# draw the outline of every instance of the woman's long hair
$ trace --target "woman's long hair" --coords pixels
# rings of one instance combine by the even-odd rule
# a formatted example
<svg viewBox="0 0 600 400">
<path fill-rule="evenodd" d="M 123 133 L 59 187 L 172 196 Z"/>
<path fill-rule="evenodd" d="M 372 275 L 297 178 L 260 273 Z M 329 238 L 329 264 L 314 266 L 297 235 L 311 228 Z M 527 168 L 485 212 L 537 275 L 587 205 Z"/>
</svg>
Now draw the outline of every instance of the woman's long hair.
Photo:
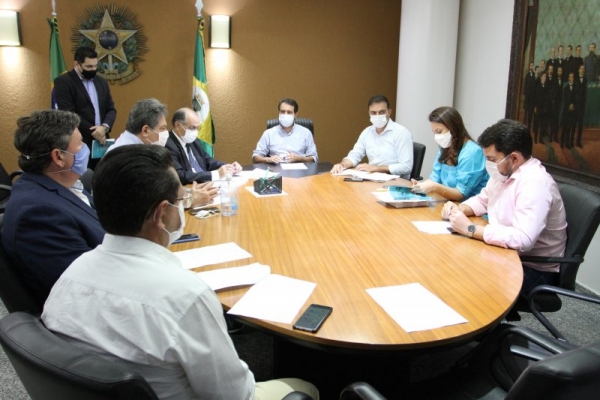
<svg viewBox="0 0 600 400">
<path fill-rule="evenodd" d="M 432 111 L 429 116 L 429 121 L 439 123 L 448 128 L 452 136 L 452 141 L 450 147 L 443 149 L 439 158 L 439 162 L 454 166 L 458 165 L 458 156 L 464 145 L 468 140 L 472 140 L 464 125 L 461 115 L 457 110 L 451 107 L 443 106 Z"/>
</svg>

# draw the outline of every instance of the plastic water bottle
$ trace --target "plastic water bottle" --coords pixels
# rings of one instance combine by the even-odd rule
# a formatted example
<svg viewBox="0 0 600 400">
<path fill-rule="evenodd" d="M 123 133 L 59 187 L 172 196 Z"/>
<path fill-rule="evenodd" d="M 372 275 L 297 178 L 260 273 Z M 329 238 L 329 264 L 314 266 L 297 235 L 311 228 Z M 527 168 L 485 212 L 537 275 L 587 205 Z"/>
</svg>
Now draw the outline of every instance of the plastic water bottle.
<svg viewBox="0 0 600 400">
<path fill-rule="evenodd" d="M 227 173 L 226 176 L 226 182 L 220 187 L 221 209 L 221 214 L 224 216 L 234 216 L 238 214 L 238 199 L 237 186 L 231 180 L 231 174 Z"/>
</svg>

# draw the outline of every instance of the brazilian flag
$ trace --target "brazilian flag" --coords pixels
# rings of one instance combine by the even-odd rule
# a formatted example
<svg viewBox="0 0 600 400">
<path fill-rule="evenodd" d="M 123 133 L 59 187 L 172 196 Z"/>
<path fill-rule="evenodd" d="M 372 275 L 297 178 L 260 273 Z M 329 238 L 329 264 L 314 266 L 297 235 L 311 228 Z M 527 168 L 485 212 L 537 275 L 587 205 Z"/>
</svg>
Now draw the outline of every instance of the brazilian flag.
<svg viewBox="0 0 600 400">
<path fill-rule="evenodd" d="M 215 135 L 208 95 L 208 91 L 205 62 L 205 55 L 203 42 L 204 20 L 200 13 L 198 16 L 198 25 L 196 38 L 194 66 L 193 86 L 192 107 L 198 115 L 200 122 L 198 136 L 203 147 L 211 157 L 214 155 L 213 148 L 215 141 Z"/>
</svg>

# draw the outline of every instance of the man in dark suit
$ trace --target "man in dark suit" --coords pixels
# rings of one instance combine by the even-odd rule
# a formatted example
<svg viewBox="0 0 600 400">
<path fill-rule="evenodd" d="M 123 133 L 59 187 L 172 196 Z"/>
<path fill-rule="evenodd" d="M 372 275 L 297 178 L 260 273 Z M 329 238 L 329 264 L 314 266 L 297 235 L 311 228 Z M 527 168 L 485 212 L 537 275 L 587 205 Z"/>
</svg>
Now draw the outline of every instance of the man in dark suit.
<svg viewBox="0 0 600 400">
<path fill-rule="evenodd" d="M 572 67 L 573 65 L 572 71 L 575 75 L 575 79 L 577 80 L 578 71 L 580 66 L 580 65 L 584 64 L 584 61 L 581 55 L 581 45 L 577 45 L 576 48 L 576 55 L 577 56 L 573 57 L 573 62 Z"/>
<path fill-rule="evenodd" d="M 525 76 L 524 83 L 524 102 L 525 120 L 525 124 L 530 130 L 533 123 L 533 109 L 535 105 L 533 100 L 536 83 L 536 78 L 534 70 L 534 63 L 530 62 L 529 66 L 529 70 Z"/>
<path fill-rule="evenodd" d="M 573 48 L 572 45 L 568 45 L 567 47 L 565 60 L 565 64 L 566 64 L 563 72 L 566 79 L 571 72 L 576 73 L 576 68 L 577 68 L 574 64 L 575 61 L 573 56 L 572 53 Z"/>
<path fill-rule="evenodd" d="M 554 86 L 551 87 L 552 93 L 552 104 L 550 112 L 550 126 L 551 140 L 558 143 L 559 141 L 558 133 L 559 129 L 559 125 L 561 114 L 561 107 L 563 92 L 564 81 L 563 76 L 563 67 L 558 65 Z"/>
<path fill-rule="evenodd" d="M 2 231 L 2 245 L 15 265 L 24 283 L 42 306 L 53 285 L 71 262 L 85 252 L 93 249 L 102 242 L 105 233 L 91 204 L 90 194 L 83 188 L 78 179 L 87 169 L 89 150 L 82 140 L 82 136 L 77 128 L 81 121 L 76 114 L 64 111 L 39 111 L 18 120 L 14 138 L 15 146 L 20 154 L 18 161 L 23 173 L 13 186 L 10 199 L 6 208 Z"/>
<path fill-rule="evenodd" d="M 224 179 L 228 172 L 232 174 L 239 173 L 242 169 L 239 163 L 226 164 L 209 156 L 197 138 L 200 122 L 198 116 L 192 109 L 186 108 L 182 108 L 175 112 L 172 118 L 172 130 L 169 134 L 169 138 L 165 146 L 170 152 L 173 158 L 174 166 L 182 185 L 190 184 L 193 182 L 203 182 L 215 180 Z"/>
<path fill-rule="evenodd" d="M 576 121 L 576 144 L 578 147 L 582 147 L 582 134 L 584 122 L 586 102 L 587 100 L 587 89 L 588 81 L 586 77 L 586 71 L 585 67 L 582 63 L 579 67 L 577 77 L 576 75 L 574 83 L 578 88 L 578 94 L 576 106 L 577 110 Z"/>
<path fill-rule="evenodd" d="M 579 89 L 575 82 L 574 73 L 570 73 L 568 77 L 568 81 L 563 90 L 563 104 L 562 125 L 561 148 L 565 147 L 569 148 L 573 148 L 573 141 L 574 129 L 578 110 L 576 109 L 579 95 L 578 91 Z"/>
<path fill-rule="evenodd" d="M 54 93 L 58 109 L 74 112 L 80 117 L 81 121 L 79 127 L 84 142 L 91 151 L 94 138 L 103 146 L 116 118 L 116 112 L 107 81 L 101 77 L 96 75 L 98 61 L 97 54 L 93 49 L 86 47 L 81 47 L 76 50 L 74 58 L 74 69 L 56 78 L 54 82 Z M 92 170 L 100 159 L 90 159 L 89 166 Z"/>
<path fill-rule="evenodd" d="M 550 65 L 556 68 L 556 65 L 555 65 L 557 61 L 556 54 L 556 50 L 553 46 L 551 49 L 551 57 L 546 60 L 546 71 Z"/>
<path fill-rule="evenodd" d="M 534 142 L 537 143 L 542 140 L 548 134 L 549 116 L 551 105 L 551 98 L 550 87 L 547 81 L 547 72 L 542 72 L 539 82 L 535 89 L 534 102 L 535 102 L 534 113 Z"/>
</svg>

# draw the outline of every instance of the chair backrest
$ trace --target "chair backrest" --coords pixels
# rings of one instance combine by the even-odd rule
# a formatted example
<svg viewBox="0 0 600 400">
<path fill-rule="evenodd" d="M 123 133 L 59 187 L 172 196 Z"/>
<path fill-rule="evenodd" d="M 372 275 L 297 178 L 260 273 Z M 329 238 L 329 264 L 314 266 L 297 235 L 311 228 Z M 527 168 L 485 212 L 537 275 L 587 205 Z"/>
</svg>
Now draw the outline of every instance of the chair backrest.
<svg viewBox="0 0 600 400">
<path fill-rule="evenodd" d="M 295 123 L 305 127 L 310 130 L 314 137 L 314 128 L 312 119 L 306 118 L 295 118 Z M 267 121 L 267 129 L 269 129 L 278 125 L 279 125 L 279 120 L 277 119 L 272 119 Z"/>
<path fill-rule="evenodd" d="M 410 176 L 411 179 L 419 180 L 423 178 L 420 175 L 425 154 L 426 146 L 422 144 L 417 142 L 413 142 L 413 167 Z"/>
<path fill-rule="evenodd" d="M 592 344 L 562 353 L 537 362 L 524 371 L 507 395 L 506 400 L 519 399 L 546 399 L 551 400 L 584 399 L 596 398 L 600 392 L 600 342 Z"/>
<path fill-rule="evenodd" d="M 9 312 L 26 311 L 36 314 L 40 314 L 42 310 L 42 305 L 30 294 L 17 271 L 15 266 L 6 253 L 0 241 L 0 297 Z"/>
<path fill-rule="evenodd" d="M 92 186 L 93 170 L 89 168 L 87 170 L 79 179 L 83 185 L 84 189 L 88 191 L 90 193 L 92 193 Z"/>
<path fill-rule="evenodd" d="M 565 257 L 574 257 L 578 256 L 583 257 L 600 223 L 600 193 L 595 192 L 572 184 L 561 182 L 557 182 L 562 199 L 565 207 L 567 223 L 567 243 L 565 253 Z M 577 272 L 579 268 L 580 263 L 561 263 L 560 272 L 560 281 L 559 286 L 567 289 L 574 290 Z"/>
<path fill-rule="evenodd" d="M 27 313 L 19 312 L 7 315 L 0 322 L 0 343 L 32 400 L 76 399 L 99 400 L 121 399 L 154 400 L 158 397 L 144 378 L 138 374 L 130 372 L 121 366 L 100 356 L 88 352 L 61 339 L 46 328 L 39 319 Z"/>
</svg>

